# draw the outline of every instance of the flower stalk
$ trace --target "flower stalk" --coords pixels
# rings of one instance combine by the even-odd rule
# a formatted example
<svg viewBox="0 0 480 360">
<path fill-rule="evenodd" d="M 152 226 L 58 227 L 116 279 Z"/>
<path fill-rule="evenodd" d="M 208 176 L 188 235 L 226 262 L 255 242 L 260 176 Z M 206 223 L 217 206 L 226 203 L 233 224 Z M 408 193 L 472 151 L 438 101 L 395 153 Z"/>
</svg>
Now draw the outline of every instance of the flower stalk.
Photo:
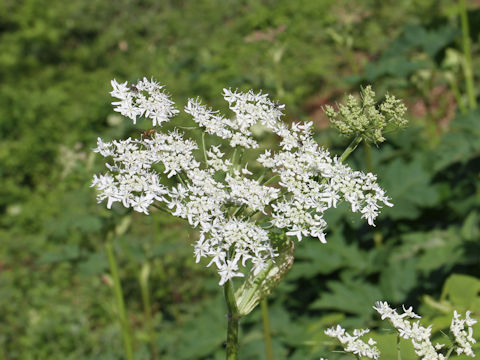
<svg viewBox="0 0 480 360">
<path fill-rule="evenodd" d="M 227 307 L 227 331 L 226 354 L 226 360 L 236 360 L 238 351 L 238 335 L 240 314 L 239 314 L 235 297 L 233 290 L 233 285 L 231 279 L 223 285 L 224 290 L 224 294 Z"/>
<path fill-rule="evenodd" d="M 396 344 L 397 354 L 397 360 L 402 360 L 400 344 L 400 336 L 401 335 L 397 334 L 397 340 Z"/>
<path fill-rule="evenodd" d="M 266 360 L 274 360 L 272 341 L 271 339 L 270 326 L 267 298 L 263 298 L 260 302 L 261 308 L 263 327 L 266 355 Z"/>
<path fill-rule="evenodd" d="M 114 287 L 114 293 L 117 305 L 118 317 L 120 322 L 126 357 L 127 360 L 134 360 L 132 342 L 130 331 L 126 314 L 125 306 L 122 289 L 118 272 L 118 268 L 113 249 L 112 242 L 113 234 L 111 233 L 107 235 L 107 240 L 105 246 Z"/>
<path fill-rule="evenodd" d="M 362 140 L 362 137 L 360 136 L 356 136 L 342 154 L 339 159 L 339 160 L 342 164 L 350 154 L 355 150 Z"/>
<path fill-rule="evenodd" d="M 149 284 L 150 266 L 148 262 L 145 262 L 142 267 L 139 276 L 139 281 L 141 289 L 142 302 L 143 306 L 145 321 L 148 333 L 148 338 L 150 349 L 151 360 L 157 359 L 157 350 L 155 342 L 155 335 L 153 325 L 153 319 L 151 305 Z"/>
</svg>

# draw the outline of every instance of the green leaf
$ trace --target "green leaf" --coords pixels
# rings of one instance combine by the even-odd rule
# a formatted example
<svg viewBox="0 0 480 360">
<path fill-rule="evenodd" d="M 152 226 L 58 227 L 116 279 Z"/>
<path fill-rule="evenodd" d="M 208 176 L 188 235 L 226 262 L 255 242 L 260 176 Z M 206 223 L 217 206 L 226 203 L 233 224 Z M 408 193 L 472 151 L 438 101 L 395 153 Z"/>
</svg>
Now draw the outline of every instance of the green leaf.
<svg viewBox="0 0 480 360">
<path fill-rule="evenodd" d="M 434 163 L 434 170 L 439 171 L 457 162 L 465 163 L 473 157 L 480 154 L 480 125 L 479 119 L 480 115 L 480 110 L 472 110 L 464 115 L 459 115 L 452 120 L 449 131 L 441 139 L 440 143 L 434 153 L 432 154 Z"/>
<path fill-rule="evenodd" d="M 391 332 L 385 333 L 369 333 L 366 337 L 371 337 L 377 342 L 377 346 L 381 354 L 380 359 L 385 360 L 398 359 L 397 348 L 397 333 L 392 328 Z M 417 360 L 418 358 L 410 341 L 408 340 L 401 339 L 400 344 L 401 360 Z"/>
<path fill-rule="evenodd" d="M 335 281 L 329 281 L 327 284 L 329 291 L 321 295 L 319 299 L 312 303 L 310 307 L 312 309 L 321 309 L 338 310 L 357 315 L 363 318 L 368 318 L 373 311 L 372 308 L 376 301 L 382 300 L 382 295 L 379 289 L 375 286 L 366 282 L 358 281 L 343 282 Z"/>
<path fill-rule="evenodd" d="M 422 207 L 431 207 L 437 204 L 439 197 L 437 190 L 430 184 L 431 176 L 423 167 L 420 161 L 407 162 L 402 159 L 398 158 L 380 168 L 378 177 L 381 183 L 387 191 L 387 195 L 392 199 L 393 207 L 385 207 L 382 211 L 382 216 L 389 216 L 393 219 L 415 219 L 420 213 Z"/>
<path fill-rule="evenodd" d="M 479 215 L 476 211 L 472 211 L 467 217 L 461 228 L 461 234 L 464 239 L 473 241 L 474 240 L 479 238 L 480 234 L 480 219 Z"/>
<path fill-rule="evenodd" d="M 440 269 L 446 272 L 465 257 L 461 245 L 463 240 L 459 237 L 456 228 L 450 230 L 437 230 L 429 232 L 422 232 L 408 233 L 401 236 L 402 244 L 391 258 L 395 261 L 404 261 L 407 259 L 416 259 L 416 268 L 427 273 Z"/>
<path fill-rule="evenodd" d="M 93 276 L 101 274 L 105 272 L 108 268 L 108 263 L 105 252 L 101 251 L 102 252 L 97 252 L 89 255 L 87 259 L 78 265 L 78 270 L 80 274 L 87 276 Z"/>
<path fill-rule="evenodd" d="M 442 299 L 447 299 L 456 307 L 462 307 L 456 310 L 463 310 L 480 311 L 480 280 L 472 276 L 457 274 L 453 274 L 447 279 L 442 292 Z"/>
<path fill-rule="evenodd" d="M 413 258 L 404 260 L 391 261 L 382 272 L 380 278 L 380 289 L 384 295 L 383 300 L 395 303 L 402 303 L 406 298 L 409 293 L 417 284 L 416 264 L 417 260 Z"/>
<path fill-rule="evenodd" d="M 43 253 L 40 257 L 38 261 L 39 264 L 48 264 L 61 262 L 76 259 L 80 256 L 80 249 L 78 245 L 74 244 L 64 244 L 66 245 L 59 246 L 56 251 L 52 251 Z"/>
</svg>

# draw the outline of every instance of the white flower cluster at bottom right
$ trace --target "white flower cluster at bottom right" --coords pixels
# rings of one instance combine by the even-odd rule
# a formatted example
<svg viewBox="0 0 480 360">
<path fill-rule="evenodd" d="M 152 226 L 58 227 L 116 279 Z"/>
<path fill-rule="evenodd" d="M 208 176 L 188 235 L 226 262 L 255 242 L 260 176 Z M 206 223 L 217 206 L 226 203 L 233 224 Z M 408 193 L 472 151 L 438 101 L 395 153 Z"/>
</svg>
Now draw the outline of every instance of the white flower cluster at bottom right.
<svg viewBox="0 0 480 360">
<path fill-rule="evenodd" d="M 411 341 L 416 354 L 423 360 L 445 360 L 449 358 L 439 352 L 445 345 L 437 343 L 434 347 L 431 341 L 432 324 L 426 328 L 420 325 L 419 320 L 413 322 L 407 319 L 420 319 L 421 317 L 412 311 L 412 307 L 406 309 L 403 306 L 403 314 L 398 314 L 396 310 L 391 308 L 387 302 L 377 302 L 373 308 L 381 315 L 382 320 L 388 319 L 398 332 L 400 337 Z M 380 358 L 380 353 L 375 345 L 376 343 L 373 339 L 369 339 L 367 343 L 359 338 L 369 332 L 369 330 L 354 330 L 353 335 L 348 334 L 340 325 L 336 326 L 326 330 L 325 334 L 340 341 L 346 352 L 376 360 Z M 450 330 L 454 338 L 454 343 L 453 348 L 458 355 L 463 354 L 472 357 L 476 357 L 471 347 L 476 341 L 473 337 L 473 325 L 478 321 L 470 317 L 471 312 L 467 311 L 464 319 L 462 319 L 460 314 L 455 311 L 452 319 Z M 322 358 L 319 360 L 328 360 Z"/>
</svg>

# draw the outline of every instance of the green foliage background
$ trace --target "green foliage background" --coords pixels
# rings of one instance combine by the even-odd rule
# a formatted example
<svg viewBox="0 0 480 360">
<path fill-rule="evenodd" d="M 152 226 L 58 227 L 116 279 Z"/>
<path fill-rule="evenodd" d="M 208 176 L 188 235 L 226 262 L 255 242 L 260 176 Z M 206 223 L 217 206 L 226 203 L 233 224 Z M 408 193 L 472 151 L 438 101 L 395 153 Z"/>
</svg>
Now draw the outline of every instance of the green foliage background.
<svg viewBox="0 0 480 360">
<path fill-rule="evenodd" d="M 93 173 L 103 171 L 102 161 L 91 152 L 97 137 L 112 138 L 136 135 L 134 127 L 111 110 L 110 81 L 153 77 L 165 84 L 180 108 L 188 97 L 200 96 L 213 107 L 226 110 L 220 94 L 223 87 L 263 90 L 286 104 L 288 120 L 314 120 L 318 129 L 317 140 L 339 155 L 348 142 L 327 129 L 320 107 L 340 101 L 345 93 L 371 83 L 381 97 L 388 91 L 407 100 L 411 127 L 392 136 L 380 148 L 372 148 L 372 165 L 365 161 L 365 148 L 360 148 L 349 161 L 354 168 L 366 170 L 371 166 L 396 206 L 382 212 L 376 228 L 370 228 L 343 207 L 329 213 L 328 245 L 309 239 L 297 245 L 295 264 L 280 287 L 270 297 L 270 311 L 276 359 L 350 358 L 328 352 L 336 347 L 323 333 L 324 328 L 339 322 L 346 326 L 375 327 L 379 324 L 371 306 L 378 300 L 415 305 L 438 330 L 448 328 L 452 310 L 472 310 L 480 317 L 479 277 L 480 191 L 480 110 L 468 109 L 465 97 L 461 37 L 456 3 L 442 0 L 364 1 L 263 1 L 203 0 L 199 1 L 3 0 L 0 9 L 0 359 L 125 359 L 104 246 L 107 232 L 122 222 L 125 232 L 114 240 L 137 359 L 150 359 L 148 330 L 142 307 L 139 275 L 142 267 L 150 266 L 151 303 L 158 359 L 220 359 L 224 357 L 225 311 L 215 273 L 193 261 L 191 242 L 197 238 L 183 223 L 157 212 L 146 216 L 96 204 L 94 191 L 89 187 Z M 242 321 L 240 359 L 264 359 L 260 315 L 256 311 Z M 480 9 L 472 2 L 469 7 L 475 76 L 479 76 Z M 387 353 L 392 344 L 392 334 L 380 327 L 377 334 Z"/>
</svg>

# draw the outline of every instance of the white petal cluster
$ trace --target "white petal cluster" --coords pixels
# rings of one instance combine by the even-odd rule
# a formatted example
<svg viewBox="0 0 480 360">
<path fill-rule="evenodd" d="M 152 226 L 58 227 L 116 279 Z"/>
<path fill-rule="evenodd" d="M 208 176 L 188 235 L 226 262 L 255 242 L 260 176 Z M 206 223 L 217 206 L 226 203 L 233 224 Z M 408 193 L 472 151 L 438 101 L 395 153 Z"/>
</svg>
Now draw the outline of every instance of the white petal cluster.
<svg viewBox="0 0 480 360">
<path fill-rule="evenodd" d="M 263 176 L 255 179 L 246 164 L 237 164 L 225 157 L 224 150 L 220 145 L 204 148 L 203 142 L 200 146 L 180 131 L 156 132 L 151 136 L 117 141 L 105 142 L 99 139 L 94 151 L 109 159 L 106 174 L 95 175 L 92 184 L 98 189 L 98 202 L 106 200 L 108 209 L 117 201 L 128 208 L 148 214 L 152 206 L 158 207 L 186 220 L 200 231 L 200 237 L 193 250 L 197 261 L 205 257 L 217 267 L 221 285 L 232 278 L 244 276 L 243 270 L 249 263 L 254 274 L 264 269 L 268 261 L 277 257 L 276 249 L 271 245 L 269 229 L 275 227 L 300 240 L 306 236 L 316 237 L 325 242 L 325 229 L 327 225 L 323 217 L 324 212 L 342 200 L 349 201 L 353 211 L 361 212 L 371 226 L 382 205 L 391 205 L 373 175 L 354 171 L 333 158 L 313 140 L 311 123 L 286 125 L 280 121 L 283 105 L 273 103 L 266 94 L 244 93 L 224 89 L 223 95 L 234 115 L 231 120 L 190 98 L 185 110 L 205 132 L 227 140 L 232 147 L 257 148 L 258 144 L 250 128 L 258 123 L 281 137 L 280 150 L 275 153 L 268 149 L 258 157 L 258 163 L 264 167 L 267 181 L 262 182 Z M 152 80 L 143 79 L 134 85 L 112 81 L 112 96 L 120 100 L 113 103 L 116 111 L 135 121 L 139 117 L 150 118 L 155 127 L 169 120 L 178 113 L 162 86 Z"/>
<path fill-rule="evenodd" d="M 472 326 L 478 321 L 470 317 L 471 312 L 469 311 L 466 312 L 465 319 L 461 319 L 461 315 L 455 311 L 451 323 L 450 329 L 455 339 L 457 345 L 456 350 L 457 354 L 464 354 L 472 357 L 476 357 L 472 349 L 472 344 L 476 344 L 476 340 L 473 337 L 473 330 Z M 467 328 L 465 331 L 465 324 Z"/>
<path fill-rule="evenodd" d="M 231 119 L 227 119 L 215 111 L 201 104 L 198 99 L 189 99 L 188 103 L 185 108 L 185 112 L 192 115 L 194 121 L 202 127 L 207 133 L 216 135 L 224 139 L 228 139 L 231 147 L 240 146 L 248 149 L 258 147 L 258 142 L 252 137 L 251 127 L 256 124 L 259 123 L 272 129 L 276 129 L 280 126 L 281 106 L 274 103 L 269 99 L 267 94 L 255 93 L 251 91 L 246 93 L 234 92 L 228 89 L 224 89 L 223 97 L 229 104 L 230 109 L 235 113 L 235 117 Z"/>
<path fill-rule="evenodd" d="M 388 319 L 397 330 L 402 338 L 406 339 L 410 339 L 414 347 L 416 354 L 420 356 L 422 360 L 444 360 L 447 358 L 442 354 L 436 352 L 443 348 L 444 344 L 439 344 L 433 345 L 430 339 L 431 337 L 432 325 L 426 328 L 420 325 L 420 321 L 412 322 L 408 318 L 413 318 L 420 319 L 420 316 L 414 313 L 411 307 L 407 309 L 403 308 L 404 314 L 399 314 L 385 302 L 377 302 L 374 308 L 381 316 L 382 320 Z M 450 329 L 455 338 L 456 345 L 455 349 L 458 354 L 464 354 L 475 358 L 471 345 L 475 343 L 473 336 L 473 330 L 471 326 L 477 322 L 470 317 L 470 312 L 466 312 L 466 317 L 463 321 L 455 310 Z M 466 324 L 468 328 L 466 332 L 464 328 Z"/>
<path fill-rule="evenodd" d="M 420 325 L 418 320 L 414 322 L 408 319 L 420 319 L 421 317 L 412 311 L 412 307 L 407 309 L 403 306 L 403 314 L 398 314 L 396 310 L 391 308 L 388 303 L 379 301 L 373 308 L 380 314 L 382 321 L 386 319 L 395 327 L 398 332 L 399 336 L 412 342 L 415 352 L 421 360 L 445 360 L 449 358 L 449 355 L 454 349 L 458 355 L 463 354 L 471 357 L 475 357 L 471 345 L 477 343 L 473 337 L 473 325 L 478 321 L 470 317 L 471 312 L 467 311 L 465 319 L 461 319 L 461 315 L 455 311 L 451 323 L 450 330 L 456 340 L 454 344 L 447 352 L 447 356 L 439 353 L 446 345 L 437 343 L 434 347 L 431 341 L 432 325 L 426 328 Z M 342 343 L 345 351 L 353 353 L 359 356 L 365 356 L 372 359 L 377 359 L 381 355 L 375 346 L 375 341 L 371 339 L 366 343 L 358 339 L 370 330 L 354 330 L 353 335 L 348 334 L 341 326 L 338 325 L 326 330 L 325 334 L 331 337 L 336 338 Z"/>
<path fill-rule="evenodd" d="M 311 135 L 311 123 L 301 124 L 293 124 L 291 130 L 282 142 L 282 150 L 275 154 L 268 150 L 257 159 L 264 167 L 271 169 L 280 176 L 279 184 L 287 190 L 293 196 L 287 197 L 272 205 L 273 224 L 277 227 L 288 229 L 288 235 L 297 236 L 299 240 L 304 236 L 316 237 L 325 243 L 325 236 L 324 231 L 327 225 L 322 216 L 325 210 L 332 207 L 336 207 L 338 202 L 342 199 L 350 203 L 352 212 L 362 212 L 362 218 L 366 218 L 370 225 L 374 225 L 374 220 L 377 216 L 382 205 L 393 206 L 390 202 L 383 189 L 377 184 L 375 175 L 355 171 L 339 162 L 337 158 L 331 158 L 328 152 L 320 147 L 313 139 Z"/>
<path fill-rule="evenodd" d="M 224 221 L 215 223 L 213 227 L 209 229 L 208 233 L 202 231 L 199 242 L 195 246 L 195 253 L 197 261 L 204 256 L 212 257 L 210 264 L 215 263 L 221 276 L 220 285 L 222 285 L 231 278 L 236 276 L 243 277 L 243 273 L 237 271 L 240 262 L 244 267 L 247 261 L 251 261 L 253 265 L 252 270 L 255 274 L 262 270 L 266 267 L 266 261 L 276 256 L 276 254 L 270 244 L 268 232 L 252 222 L 235 219 L 225 219 Z M 227 255 L 234 250 L 235 254 L 233 259 L 228 259 Z"/>
<path fill-rule="evenodd" d="M 179 111 L 173 107 L 173 103 L 167 94 L 163 92 L 163 86 L 152 80 L 145 79 L 138 81 L 136 85 L 127 86 L 127 82 L 119 84 L 115 79 L 111 81 L 113 90 L 110 94 L 121 101 L 111 102 L 116 106 L 114 110 L 131 119 L 136 123 L 137 116 L 143 116 L 152 119 L 153 126 L 161 125 L 161 123 L 170 120 L 168 119 L 179 112 Z"/>
<path fill-rule="evenodd" d="M 420 316 L 414 313 L 411 307 L 407 309 L 403 306 L 404 314 L 399 314 L 385 302 L 377 302 L 373 308 L 381 315 L 382 320 L 387 319 L 397 330 L 400 337 L 411 340 L 416 354 L 425 360 L 443 360 L 446 358 L 441 354 L 436 353 L 438 348 L 433 345 L 430 339 L 431 336 L 432 326 L 426 328 L 420 325 L 420 321 L 412 322 L 408 319 L 420 319 Z"/>
<path fill-rule="evenodd" d="M 279 196 L 280 189 L 262 185 L 256 180 L 250 179 L 240 176 L 239 171 L 234 171 L 234 175 L 227 174 L 225 179 L 228 185 L 231 198 L 236 204 L 248 206 L 250 209 L 262 212 L 262 213 L 266 214 L 265 207 L 271 203 L 275 199 Z"/>
<path fill-rule="evenodd" d="M 365 342 L 359 338 L 363 336 L 369 332 L 368 328 L 363 330 L 359 329 L 355 329 L 352 336 L 344 329 L 338 324 L 337 327 L 333 327 L 325 331 L 325 335 L 338 339 L 341 343 L 345 351 L 354 354 L 358 356 L 367 357 L 370 359 L 378 359 L 380 355 L 379 349 L 375 346 L 376 342 L 371 338 L 366 342 Z"/>
</svg>

